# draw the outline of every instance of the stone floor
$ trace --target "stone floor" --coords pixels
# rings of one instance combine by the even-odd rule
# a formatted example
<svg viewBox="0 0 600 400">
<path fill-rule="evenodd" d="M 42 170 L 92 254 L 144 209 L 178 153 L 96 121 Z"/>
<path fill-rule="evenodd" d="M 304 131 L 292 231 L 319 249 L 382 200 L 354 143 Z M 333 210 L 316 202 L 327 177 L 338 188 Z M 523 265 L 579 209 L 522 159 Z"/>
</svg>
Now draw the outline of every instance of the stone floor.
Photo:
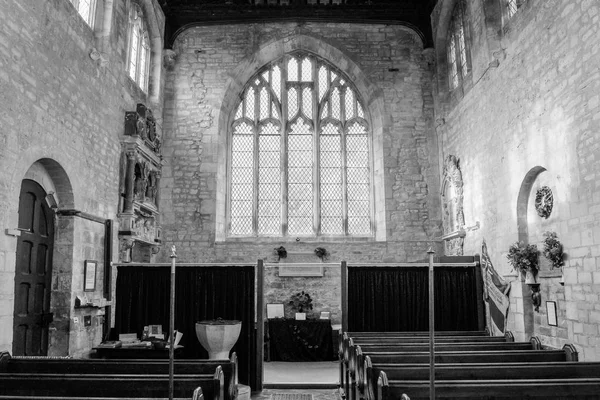
<svg viewBox="0 0 600 400">
<path fill-rule="evenodd" d="M 253 392 L 250 400 L 273 400 L 275 394 L 308 394 L 312 395 L 312 400 L 341 400 L 338 389 L 265 389 L 261 392 Z"/>
<path fill-rule="evenodd" d="M 304 383 L 311 384 L 313 388 L 316 385 L 336 387 L 339 381 L 339 362 L 335 361 L 327 361 L 323 362 L 266 362 L 263 364 L 264 372 L 264 384 L 277 384 L 280 386 L 283 384 L 302 384 Z"/>
</svg>

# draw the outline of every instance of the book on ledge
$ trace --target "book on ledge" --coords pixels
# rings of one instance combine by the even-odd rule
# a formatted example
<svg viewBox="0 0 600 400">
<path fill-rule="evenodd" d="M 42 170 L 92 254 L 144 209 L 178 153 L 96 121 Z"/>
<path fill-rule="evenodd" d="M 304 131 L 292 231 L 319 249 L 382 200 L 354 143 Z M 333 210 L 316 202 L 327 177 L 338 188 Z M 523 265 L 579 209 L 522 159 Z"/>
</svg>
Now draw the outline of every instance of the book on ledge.
<svg viewBox="0 0 600 400">
<path fill-rule="evenodd" d="M 152 348 L 153 345 L 152 342 L 144 341 L 137 341 L 133 342 L 123 342 L 121 346 L 121 348 Z"/>
<path fill-rule="evenodd" d="M 97 348 L 119 348 L 122 346 L 122 342 L 117 340 L 118 341 L 107 341 L 103 342 L 98 345 L 97 344 Z"/>
</svg>

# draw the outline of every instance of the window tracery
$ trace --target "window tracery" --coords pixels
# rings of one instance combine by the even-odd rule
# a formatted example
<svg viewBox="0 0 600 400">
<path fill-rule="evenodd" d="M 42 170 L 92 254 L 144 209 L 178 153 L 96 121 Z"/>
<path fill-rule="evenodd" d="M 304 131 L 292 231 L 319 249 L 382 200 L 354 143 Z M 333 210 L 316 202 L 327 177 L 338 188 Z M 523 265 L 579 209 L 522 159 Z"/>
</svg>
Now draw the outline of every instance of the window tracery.
<svg viewBox="0 0 600 400">
<path fill-rule="evenodd" d="M 80 15 L 89 26 L 93 28 L 96 8 L 96 0 L 69 0 L 74 6 L 77 10 Z"/>
<path fill-rule="evenodd" d="M 464 0 L 459 0 L 456 4 L 452 13 L 447 36 L 447 45 L 446 49 L 448 62 L 449 85 L 451 90 L 459 87 L 470 70 L 470 62 L 468 38 L 466 14 L 466 5 Z"/>
<path fill-rule="evenodd" d="M 234 236 L 372 236 L 370 126 L 357 92 L 347 79 L 334 67 L 313 55 L 300 52 L 287 55 L 271 64 L 250 79 L 236 109 L 231 130 L 229 176 L 229 235 Z"/>
<path fill-rule="evenodd" d="M 129 36 L 128 59 L 127 67 L 129 76 L 144 92 L 148 93 L 150 49 L 150 42 L 149 35 L 142 9 L 139 4 L 132 1 L 129 16 Z"/>
</svg>

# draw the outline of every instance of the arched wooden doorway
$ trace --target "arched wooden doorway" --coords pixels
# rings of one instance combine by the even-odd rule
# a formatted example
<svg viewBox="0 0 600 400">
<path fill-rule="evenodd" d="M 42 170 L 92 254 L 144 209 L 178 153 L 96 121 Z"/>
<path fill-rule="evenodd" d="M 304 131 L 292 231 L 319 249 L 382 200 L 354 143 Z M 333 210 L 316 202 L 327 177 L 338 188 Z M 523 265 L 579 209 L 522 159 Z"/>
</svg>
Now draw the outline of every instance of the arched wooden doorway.
<svg viewBox="0 0 600 400">
<path fill-rule="evenodd" d="M 46 192 L 39 184 L 32 180 L 23 180 L 20 194 L 18 228 L 22 232 L 18 238 L 16 260 L 13 335 L 13 355 L 47 355 L 48 349 L 48 327 L 54 316 L 50 311 L 50 305 L 52 270 L 52 258 L 54 239 L 54 212 L 46 202 Z"/>
</svg>

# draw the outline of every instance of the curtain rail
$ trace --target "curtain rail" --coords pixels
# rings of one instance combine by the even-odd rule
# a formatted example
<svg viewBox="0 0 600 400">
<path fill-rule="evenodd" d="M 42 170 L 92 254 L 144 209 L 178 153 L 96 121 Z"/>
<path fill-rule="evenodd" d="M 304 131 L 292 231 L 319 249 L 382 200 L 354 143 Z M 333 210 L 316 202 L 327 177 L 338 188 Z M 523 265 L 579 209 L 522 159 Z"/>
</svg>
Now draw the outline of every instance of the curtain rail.
<svg viewBox="0 0 600 400">
<path fill-rule="evenodd" d="M 359 263 L 347 264 L 348 268 L 357 267 L 429 267 L 428 263 L 424 262 L 417 262 L 413 263 Z M 238 267 L 256 266 L 256 263 L 237 263 L 233 262 L 231 263 L 177 263 L 178 268 L 179 267 L 208 266 L 227 267 L 231 266 Z M 282 264 L 274 263 L 264 263 L 265 267 L 292 266 L 302 266 L 306 265 L 311 266 L 320 266 L 327 267 L 340 266 L 340 263 L 286 263 Z M 129 263 L 111 263 L 111 265 L 116 267 L 125 266 L 156 267 L 170 267 L 171 263 L 139 263 L 131 262 Z M 477 262 L 469 262 L 465 263 L 433 263 L 434 267 L 474 267 L 480 264 Z"/>
<path fill-rule="evenodd" d="M 251 266 L 253 267 L 257 265 L 256 263 L 237 263 L 233 262 L 229 263 L 185 263 L 177 263 L 177 267 L 211 266 L 222 267 L 246 267 Z M 169 263 L 143 263 L 131 262 L 129 263 L 111 263 L 112 266 L 120 267 L 121 266 L 128 266 L 151 267 L 169 267 L 172 265 Z"/>
</svg>

